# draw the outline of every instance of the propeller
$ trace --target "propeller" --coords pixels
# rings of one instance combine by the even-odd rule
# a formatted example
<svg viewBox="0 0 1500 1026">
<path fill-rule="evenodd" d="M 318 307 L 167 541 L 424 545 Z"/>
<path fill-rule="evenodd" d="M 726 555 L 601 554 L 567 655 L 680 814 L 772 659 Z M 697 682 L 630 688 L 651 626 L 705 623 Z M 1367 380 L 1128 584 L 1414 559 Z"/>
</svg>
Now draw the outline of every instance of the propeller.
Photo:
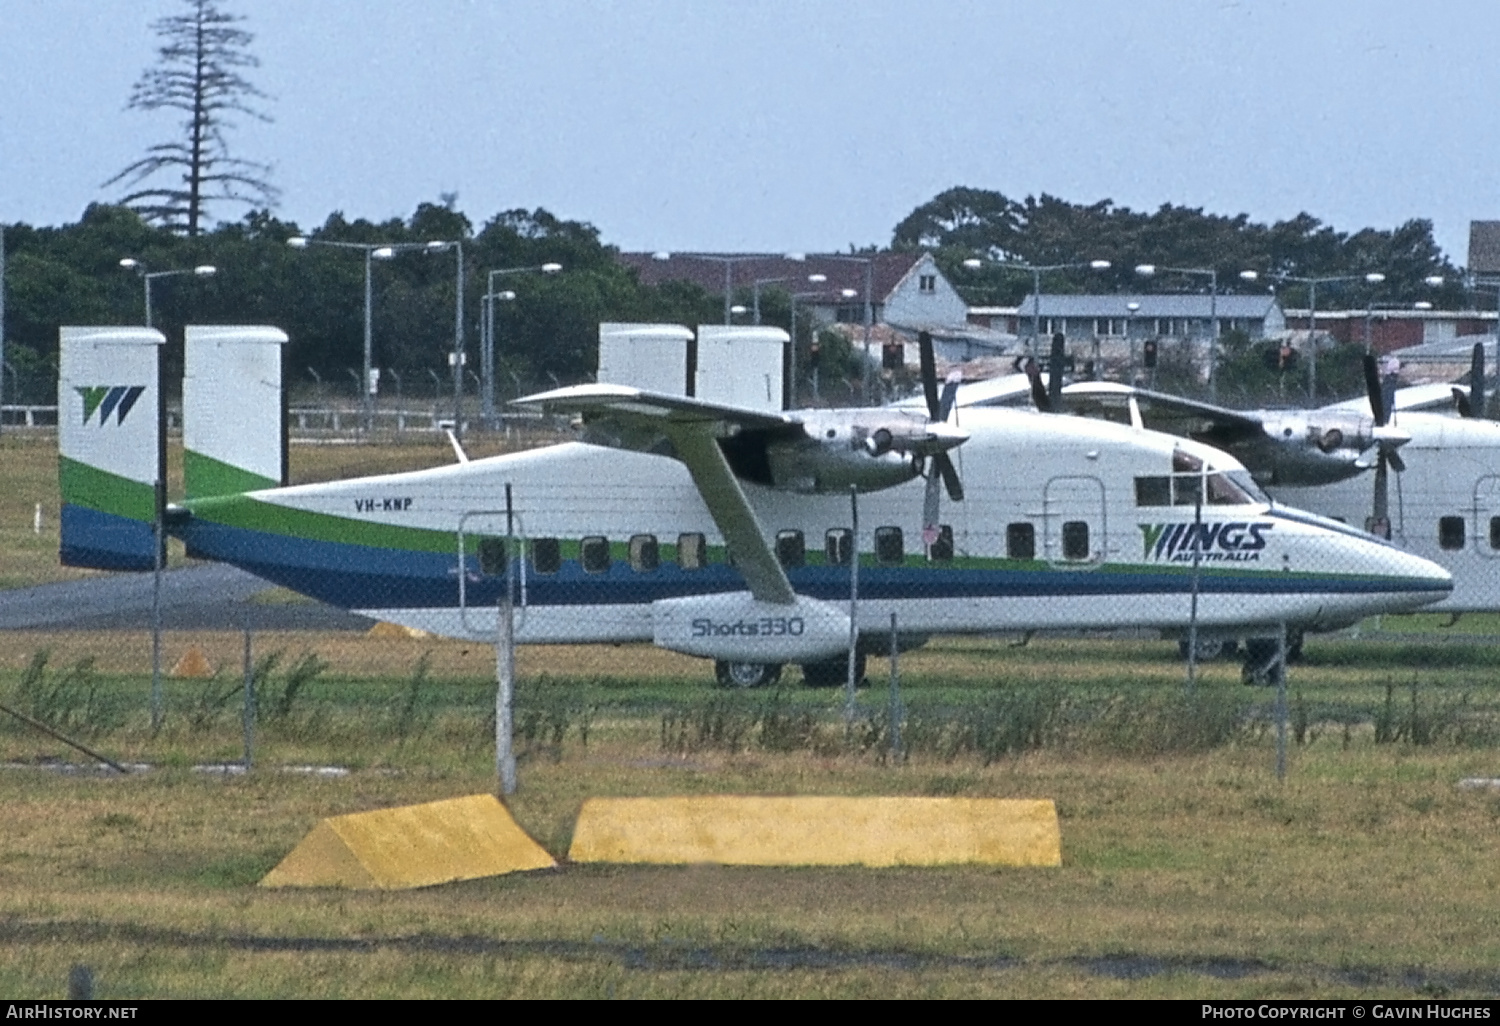
<svg viewBox="0 0 1500 1026">
<path fill-rule="evenodd" d="M 1056 333 L 1052 336 L 1048 374 L 1048 396 L 1051 410 L 1060 410 L 1063 377 L 1066 358 L 1065 337 L 1062 333 Z"/>
<path fill-rule="evenodd" d="M 1462 418 L 1486 418 L 1485 363 L 1484 348 L 1482 343 L 1476 343 L 1473 348 L 1470 375 L 1470 386 L 1467 394 L 1455 386 L 1453 393 L 1455 404 Z"/>
<path fill-rule="evenodd" d="M 939 481 L 953 501 L 963 501 L 964 495 L 962 484 L 948 451 L 937 451 L 929 457 L 929 468 L 923 508 L 924 542 L 929 550 L 936 540 L 940 515 Z M 940 392 L 937 380 L 935 354 L 932 339 L 928 331 L 918 333 L 919 354 L 922 383 L 930 421 L 941 423 L 946 422 L 953 409 L 961 376 L 957 371 L 951 374 Z"/>
<path fill-rule="evenodd" d="M 1375 467 L 1373 506 L 1371 522 L 1367 526 L 1371 532 L 1390 539 L 1390 525 L 1388 499 L 1389 469 L 1394 469 L 1399 473 L 1405 471 L 1405 465 L 1396 449 L 1410 438 L 1405 433 L 1391 429 L 1388 422 L 1390 415 L 1374 355 L 1365 354 L 1363 366 L 1369 402 L 1373 417 L 1372 443 L 1355 461 L 1356 467 Z"/>
<path fill-rule="evenodd" d="M 1048 413 L 1053 411 L 1050 395 L 1046 386 L 1042 381 L 1040 371 L 1035 359 L 1027 359 L 1025 364 L 1024 371 L 1030 383 L 1031 394 L 1034 406 L 1039 412 Z"/>
</svg>

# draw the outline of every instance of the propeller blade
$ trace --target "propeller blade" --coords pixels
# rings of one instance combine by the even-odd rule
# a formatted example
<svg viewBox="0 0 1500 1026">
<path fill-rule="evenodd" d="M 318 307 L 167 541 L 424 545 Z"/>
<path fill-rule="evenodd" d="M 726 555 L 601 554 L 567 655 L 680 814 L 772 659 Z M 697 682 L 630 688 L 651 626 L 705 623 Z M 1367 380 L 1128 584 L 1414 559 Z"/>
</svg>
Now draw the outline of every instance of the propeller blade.
<svg viewBox="0 0 1500 1026">
<path fill-rule="evenodd" d="M 1458 387 L 1453 387 L 1451 391 L 1456 408 L 1461 418 L 1473 418 L 1475 414 L 1468 394 Z"/>
<path fill-rule="evenodd" d="M 938 413 L 938 419 L 944 422 L 948 420 L 956 402 L 957 392 L 962 381 L 962 372 L 954 368 L 950 373 L 943 386 Z"/>
<path fill-rule="evenodd" d="M 1366 354 L 1363 360 L 1363 367 L 1368 399 L 1376 427 L 1384 427 L 1387 421 L 1388 412 L 1385 407 L 1384 398 L 1375 357 L 1370 354 Z"/>
<path fill-rule="evenodd" d="M 949 455 L 944 451 L 933 456 L 933 467 L 941 477 L 950 498 L 954 501 L 962 501 L 964 497 L 964 491 L 957 472 Z"/>
<path fill-rule="evenodd" d="M 1374 482 L 1374 492 L 1373 515 L 1376 520 L 1383 523 L 1388 521 L 1388 479 L 1387 462 L 1384 458 L 1377 463 Z"/>
<path fill-rule="evenodd" d="M 1056 332 L 1052 337 L 1049 367 L 1048 391 L 1050 403 L 1050 409 L 1055 410 L 1060 409 L 1063 374 L 1066 356 L 1065 343 L 1065 335 Z"/>
<path fill-rule="evenodd" d="M 1053 408 L 1047 388 L 1041 381 L 1040 371 L 1034 359 L 1028 359 L 1025 366 L 1025 372 L 1030 383 L 1032 397 L 1034 405 L 1039 412 L 1048 413 L 1052 412 Z"/>
<path fill-rule="evenodd" d="M 1382 449 L 1385 459 L 1393 469 L 1400 473 L 1404 472 L 1406 468 L 1403 458 L 1393 449 Z"/>
<path fill-rule="evenodd" d="M 1472 413 L 1462 415 L 1486 418 L 1485 362 L 1484 347 L 1482 343 L 1476 343 L 1473 349 L 1471 365 L 1469 401 Z"/>
<path fill-rule="evenodd" d="M 925 489 L 923 512 L 923 523 L 924 529 L 934 529 L 938 526 L 940 515 L 940 475 L 937 471 L 935 462 L 929 462 L 928 473 Z"/>
<path fill-rule="evenodd" d="M 931 335 L 926 331 L 919 331 L 918 339 L 921 379 L 930 420 L 946 419 L 939 415 L 940 407 L 938 384 L 936 374 L 935 354 Z"/>
</svg>

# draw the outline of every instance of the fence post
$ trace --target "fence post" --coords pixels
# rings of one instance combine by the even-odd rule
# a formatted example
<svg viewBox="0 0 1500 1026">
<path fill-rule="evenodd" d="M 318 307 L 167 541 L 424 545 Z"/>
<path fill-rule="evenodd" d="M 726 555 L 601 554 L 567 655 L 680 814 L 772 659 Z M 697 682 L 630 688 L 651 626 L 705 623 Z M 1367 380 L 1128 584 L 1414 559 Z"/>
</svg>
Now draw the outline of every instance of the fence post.
<svg viewBox="0 0 1500 1026">
<path fill-rule="evenodd" d="M 512 485 L 508 482 L 505 486 L 506 508 L 505 572 L 503 593 L 497 611 L 498 624 L 496 650 L 497 665 L 496 724 L 496 769 L 502 796 L 513 794 L 517 790 L 516 765 L 513 750 L 513 707 L 515 655 L 513 586 L 514 538 Z"/>
<path fill-rule="evenodd" d="M 901 750 L 901 730 L 902 706 L 899 687 L 899 652 L 897 628 L 898 624 L 896 611 L 892 611 L 890 619 L 891 623 L 890 640 L 890 692 L 889 697 L 890 749 L 893 762 L 899 759 Z"/>
<path fill-rule="evenodd" d="M 242 661 L 243 683 L 243 701 L 242 724 L 244 756 L 242 761 L 247 775 L 253 765 L 253 749 L 256 705 L 255 701 L 254 684 L 251 608 L 247 602 L 243 630 L 243 657 Z"/>
<path fill-rule="evenodd" d="M 851 511 L 850 562 L 850 592 L 849 605 L 850 627 L 844 715 L 847 727 L 851 727 L 856 713 L 856 686 L 858 631 L 857 621 L 859 568 L 858 513 L 857 485 L 850 485 Z"/>
<path fill-rule="evenodd" d="M 1277 737 L 1276 754 L 1276 771 L 1278 781 L 1284 781 L 1286 773 L 1288 714 L 1287 699 L 1287 628 L 1285 622 L 1280 622 L 1278 628 L 1277 656 L 1275 670 L 1277 684 L 1276 705 Z"/>
</svg>

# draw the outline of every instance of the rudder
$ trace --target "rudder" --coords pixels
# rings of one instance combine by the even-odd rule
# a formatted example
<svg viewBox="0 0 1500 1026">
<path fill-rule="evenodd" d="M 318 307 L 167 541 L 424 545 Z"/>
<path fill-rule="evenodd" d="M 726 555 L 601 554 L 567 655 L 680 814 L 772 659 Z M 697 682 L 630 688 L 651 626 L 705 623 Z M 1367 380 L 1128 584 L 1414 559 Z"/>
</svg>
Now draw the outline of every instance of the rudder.
<svg viewBox="0 0 1500 1026">
<path fill-rule="evenodd" d="M 164 501 L 165 438 L 159 348 L 166 341 L 160 332 L 147 328 L 61 326 L 60 331 L 59 404 L 59 480 L 62 504 L 59 558 L 63 565 L 96 569 L 141 571 L 154 569 L 160 554 L 155 533 L 158 505 Z"/>
<path fill-rule="evenodd" d="M 282 373 L 282 349 L 288 335 L 272 326 L 191 326 L 186 327 L 183 397 L 184 481 L 187 500 L 279 487 L 287 482 L 286 439 Z"/>
</svg>

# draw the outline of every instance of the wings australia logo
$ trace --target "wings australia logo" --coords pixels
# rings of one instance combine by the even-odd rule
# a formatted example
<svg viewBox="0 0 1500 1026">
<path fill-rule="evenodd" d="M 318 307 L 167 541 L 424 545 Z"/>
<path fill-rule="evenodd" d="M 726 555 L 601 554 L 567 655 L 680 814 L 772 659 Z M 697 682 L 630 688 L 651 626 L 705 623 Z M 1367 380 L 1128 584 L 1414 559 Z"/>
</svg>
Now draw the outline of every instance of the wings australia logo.
<svg viewBox="0 0 1500 1026">
<path fill-rule="evenodd" d="M 1201 523 L 1137 524 L 1143 533 L 1143 558 L 1158 561 L 1191 563 L 1196 556 L 1200 562 L 1257 562 L 1266 546 L 1265 534 L 1276 526 L 1270 522 L 1224 522 L 1220 523 Z"/>
<path fill-rule="evenodd" d="M 122 424 L 146 389 L 146 386 L 75 386 L 83 401 L 83 424 L 87 425 L 97 412 L 101 428 L 107 424 L 111 416 L 115 416 L 117 425 Z"/>
</svg>

